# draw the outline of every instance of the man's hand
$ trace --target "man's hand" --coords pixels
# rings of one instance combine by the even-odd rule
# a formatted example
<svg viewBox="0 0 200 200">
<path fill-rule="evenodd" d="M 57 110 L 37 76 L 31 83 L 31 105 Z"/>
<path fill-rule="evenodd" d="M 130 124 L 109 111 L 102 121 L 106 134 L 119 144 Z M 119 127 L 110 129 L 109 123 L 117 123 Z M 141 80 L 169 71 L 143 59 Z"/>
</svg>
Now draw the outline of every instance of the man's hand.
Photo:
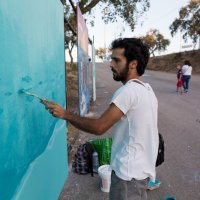
<svg viewBox="0 0 200 200">
<path fill-rule="evenodd" d="M 67 116 L 68 112 L 60 105 L 52 101 L 49 101 L 49 99 L 47 104 L 45 104 L 45 108 L 49 111 L 50 114 L 52 114 L 52 116 L 57 117 L 61 119 L 67 120 Z"/>
</svg>

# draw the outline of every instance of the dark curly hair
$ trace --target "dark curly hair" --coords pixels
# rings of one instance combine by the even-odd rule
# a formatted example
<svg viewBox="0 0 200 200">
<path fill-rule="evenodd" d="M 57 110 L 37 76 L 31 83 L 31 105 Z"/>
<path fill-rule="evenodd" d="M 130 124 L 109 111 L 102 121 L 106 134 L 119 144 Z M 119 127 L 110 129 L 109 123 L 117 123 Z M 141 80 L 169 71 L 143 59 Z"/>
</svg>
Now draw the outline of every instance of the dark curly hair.
<svg viewBox="0 0 200 200">
<path fill-rule="evenodd" d="M 138 63 L 137 68 L 137 73 L 141 76 L 143 73 L 144 75 L 145 69 L 146 67 L 150 56 L 148 47 L 144 44 L 142 40 L 137 38 L 121 38 L 114 40 L 111 45 L 111 50 L 118 48 L 124 48 L 124 56 L 125 56 L 127 60 L 127 64 L 128 64 L 133 60 L 137 60 Z"/>
</svg>

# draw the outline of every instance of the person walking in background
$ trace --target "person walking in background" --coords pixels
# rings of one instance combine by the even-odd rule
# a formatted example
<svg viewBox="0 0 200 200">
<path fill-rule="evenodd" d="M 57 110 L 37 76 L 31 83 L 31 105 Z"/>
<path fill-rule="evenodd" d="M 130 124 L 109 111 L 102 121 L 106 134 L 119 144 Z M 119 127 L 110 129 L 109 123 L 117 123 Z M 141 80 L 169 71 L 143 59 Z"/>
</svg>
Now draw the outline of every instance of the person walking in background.
<svg viewBox="0 0 200 200">
<path fill-rule="evenodd" d="M 178 69 L 177 74 L 177 81 L 178 79 L 176 86 L 177 84 L 177 90 L 176 91 L 181 93 L 179 94 L 183 94 L 183 77 L 181 64 L 180 66 L 178 63 L 177 67 L 177 71 Z"/>
<path fill-rule="evenodd" d="M 50 101 L 45 107 L 54 116 L 68 121 L 77 128 L 89 133 L 97 135 L 101 135 L 114 125 L 114 129 L 112 137 L 113 139 L 111 154 L 111 161 L 110 165 L 112 170 L 111 179 L 110 196 L 110 200 L 125 200 L 129 199 L 134 200 L 147 200 L 147 191 L 149 179 L 155 182 L 156 172 L 156 162 L 158 151 L 158 129 L 157 125 L 158 105 L 157 99 L 150 85 L 141 81 L 140 78 L 144 73 L 149 59 L 149 51 L 146 45 L 140 39 L 134 38 L 115 39 L 111 46 L 112 53 L 110 67 L 115 81 L 121 81 L 123 85 L 115 92 L 109 106 L 103 114 L 98 118 L 81 117 L 68 111 L 55 102 Z"/>
<path fill-rule="evenodd" d="M 184 92 L 187 93 L 189 88 L 189 82 L 191 78 L 192 71 L 192 67 L 190 62 L 187 60 L 186 61 L 185 59 L 184 64 L 182 68 L 183 78 L 183 84 Z"/>
</svg>

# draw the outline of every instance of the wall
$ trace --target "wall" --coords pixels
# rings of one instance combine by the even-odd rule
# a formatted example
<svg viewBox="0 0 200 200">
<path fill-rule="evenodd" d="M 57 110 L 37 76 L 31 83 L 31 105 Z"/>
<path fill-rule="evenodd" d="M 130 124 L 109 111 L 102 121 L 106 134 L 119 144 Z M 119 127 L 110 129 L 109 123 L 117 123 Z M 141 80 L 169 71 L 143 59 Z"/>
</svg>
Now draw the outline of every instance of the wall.
<svg viewBox="0 0 200 200">
<path fill-rule="evenodd" d="M 90 99 L 91 101 L 90 90 L 90 84 L 89 69 L 89 65 L 88 46 L 88 31 L 86 26 L 85 21 L 82 14 L 80 9 L 78 5 L 77 8 L 77 14 L 78 40 L 77 48 L 78 60 L 78 81 L 79 91 L 78 89 L 79 97 L 79 113 L 82 117 L 83 116 L 88 113 L 89 109 Z"/>
<path fill-rule="evenodd" d="M 20 0 L 16 1 L 8 0 L 0 0 L 0 98 L 0 145 L 1 149 L 0 154 L 0 200 L 15 199 L 49 199 L 56 199 L 67 177 L 67 155 L 66 132 L 66 126 L 65 122 L 54 118 L 45 110 L 43 105 L 35 98 L 27 96 L 19 92 L 22 88 L 29 89 L 29 91 L 37 94 L 42 97 L 51 99 L 65 106 L 65 78 L 64 55 L 63 6 L 59 0 L 36 0 L 32 1 L 28 0 Z"/>
</svg>

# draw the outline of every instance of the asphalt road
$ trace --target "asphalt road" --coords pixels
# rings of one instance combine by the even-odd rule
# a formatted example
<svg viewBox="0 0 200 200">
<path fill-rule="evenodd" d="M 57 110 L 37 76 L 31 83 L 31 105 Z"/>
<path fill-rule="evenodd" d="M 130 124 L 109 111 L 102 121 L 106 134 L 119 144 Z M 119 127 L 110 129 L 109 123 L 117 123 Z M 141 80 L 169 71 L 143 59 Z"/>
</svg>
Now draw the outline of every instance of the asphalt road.
<svg viewBox="0 0 200 200">
<path fill-rule="evenodd" d="M 158 99 L 159 106 L 158 115 L 158 127 L 164 138 L 165 142 L 165 161 L 161 166 L 157 167 L 157 177 L 161 182 L 160 188 L 153 191 L 149 191 L 148 194 L 149 200 L 164 200 L 165 195 L 170 195 L 174 196 L 179 200 L 200 200 L 200 76 L 193 75 L 191 80 L 189 93 L 181 95 L 176 93 L 176 74 L 170 73 L 147 71 L 142 78 L 143 82 L 148 82 L 153 88 Z M 90 175 L 82 176 L 70 173 L 69 177 L 61 194 L 60 200 L 99 200 L 108 199 L 108 195 L 96 189 L 97 183 L 97 177 L 92 179 Z M 113 81 L 111 72 L 109 67 L 101 64 L 97 64 L 96 74 L 97 72 L 97 99 L 92 107 L 91 112 L 92 115 L 98 115 L 105 110 L 111 98 L 113 93 L 121 84 L 117 82 Z M 82 134 L 82 140 L 87 140 L 88 134 Z M 111 135 L 112 129 L 108 131 L 107 135 Z"/>
</svg>

